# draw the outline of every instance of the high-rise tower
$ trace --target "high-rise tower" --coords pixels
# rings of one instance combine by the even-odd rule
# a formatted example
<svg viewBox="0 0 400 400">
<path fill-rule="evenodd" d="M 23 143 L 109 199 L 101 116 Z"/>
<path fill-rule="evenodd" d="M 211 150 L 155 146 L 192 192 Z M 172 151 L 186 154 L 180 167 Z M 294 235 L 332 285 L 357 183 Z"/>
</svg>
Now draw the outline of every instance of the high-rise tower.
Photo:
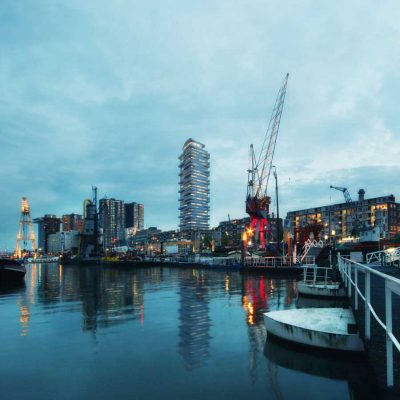
<svg viewBox="0 0 400 400">
<path fill-rule="evenodd" d="M 125 236 L 124 232 L 125 226 L 125 214 L 124 201 L 111 198 L 112 199 L 106 199 L 104 198 L 99 200 L 99 226 L 103 232 L 103 245 L 104 249 L 110 248 L 114 245 L 118 245 L 124 240 Z"/>
<path fill-rule="evenodd" d="M 180 230 L 200 230 L 209 228 L 209 192 L 210 158 L 209 154 L 205 149 L 205 145 L 192 139 L 188 139 L 183 146 L 183 152 L 179 158 L 180 162 L 179 166 L 180 170 L 179 177 L 180 175 Z"/>
<path fill-rule="evenodd" d="M 36 251 L 36 241 L 31 218 L 30 213 L 30 208 L 28 199 L 25 197 L 23 197 L 21 203 L 21 215 L 20 219 L 18 232 L 17 236 L 16 253 L 16 257 L 21 258 L 23 251 L 29 250 L 28 247 L 28 242 L 31 242 L 31 251 Z"/>
</svg>

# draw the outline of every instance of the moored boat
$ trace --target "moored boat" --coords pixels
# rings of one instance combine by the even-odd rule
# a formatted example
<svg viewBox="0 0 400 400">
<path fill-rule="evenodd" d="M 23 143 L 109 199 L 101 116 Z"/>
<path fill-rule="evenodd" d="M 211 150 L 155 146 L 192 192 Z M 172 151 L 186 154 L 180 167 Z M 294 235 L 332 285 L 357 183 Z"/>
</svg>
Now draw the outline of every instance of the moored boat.
<svg viewBox="0 0 400 400">
<path fill-rule="evenodd" d="M 364 345 L 358 333 L 354 316 L 351 309 L 341 308 L 304 308 L 269 312 L 264 314 L 264 320 L 267 332 L 279 338 L 293 342 L 302 345 L 340 351 L 360 352 L 364 351 Z"/>
<path fill-rule="evenodd" d="M 297 283 L 297 286 L 299 294 L 308 296 L 327 297 L 339 297 L 343 298 L 346 297 L 346 292 L 342 285 L 338 282 L 315 282 L 301 281 Z"/>
<path fill-rule="evenodd" d="M 13 282 L 22 280 L 25 277 L 26 271 L 25 267 L 22 264 L 15 260 L 7 258 L 0 258 L 0 283 L 6 283 Z"/>
</svg>

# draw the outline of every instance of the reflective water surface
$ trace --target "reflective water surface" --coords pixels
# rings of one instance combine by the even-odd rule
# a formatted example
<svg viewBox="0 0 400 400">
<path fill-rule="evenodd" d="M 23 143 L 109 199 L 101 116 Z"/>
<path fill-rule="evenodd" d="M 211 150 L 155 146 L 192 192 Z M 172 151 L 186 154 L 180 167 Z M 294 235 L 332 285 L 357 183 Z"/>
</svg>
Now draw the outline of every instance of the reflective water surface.
<svg viewBox="0 0 400 400">
<path fill-rule="evenodd" d="M 242 276 L 238 272 L 210 271 L 170 268 L 125 269 L 96 266 L 84 266 L 28 265 L 25 287 L 0 289 L 0 335 L 2 346 L 0 369 L 0 397 L 6 399 L 246 399 L 254 397 L 266 399 L 370 399 L 379 398 L 370 369 L 363 359 L 336 357 L 305 352 L 286 344 L 267 339 L 263 321 L 263 311 L 297 307 L 296 282 L 291 279 L 279 279 L 262 276 Z"/>
</svg>

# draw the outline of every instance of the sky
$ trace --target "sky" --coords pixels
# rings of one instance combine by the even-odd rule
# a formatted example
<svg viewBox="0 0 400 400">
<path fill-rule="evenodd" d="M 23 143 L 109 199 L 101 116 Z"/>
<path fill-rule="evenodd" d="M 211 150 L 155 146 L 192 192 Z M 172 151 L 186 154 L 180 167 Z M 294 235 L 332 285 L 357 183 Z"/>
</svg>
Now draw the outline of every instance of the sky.
<svg viewBox="0 0 400 400">
<path fill-rule="evenodd" d="M 244 204 L 247 184 L 248 148 L 252 142 L 256 150 L 261 147 L 277 92 L 286 73 L 290 74 L 274 160 L 278 172 L 280 209 L 283 215 L 290 210 L 343 202 L 342 193 L 329 189 L 330 185 L 347 187 L 355 199 L 359 188 L 364 188 L 368 197 L 393 194 L 399 199 L 400 153 L 399 105 L 400 81 L 400 4 L 396 1 L 252 1 L 149 1 L 1 0 L 0 8 L 0 249 L 14 249 L 18 226 L 21 197 L 28 197 L 33 218 L 47 214 L 82 213 L 82 201 L 91 195 L 91 185 L 97 185 L 99 196 L 145 203 L 145 225 L 174 230 L 178 227 L 178 160 L 184 141 L 190 137 L 205 144 L 211 156 L 211 227 L 220 221 L 245 216 Z"/>
</svg>

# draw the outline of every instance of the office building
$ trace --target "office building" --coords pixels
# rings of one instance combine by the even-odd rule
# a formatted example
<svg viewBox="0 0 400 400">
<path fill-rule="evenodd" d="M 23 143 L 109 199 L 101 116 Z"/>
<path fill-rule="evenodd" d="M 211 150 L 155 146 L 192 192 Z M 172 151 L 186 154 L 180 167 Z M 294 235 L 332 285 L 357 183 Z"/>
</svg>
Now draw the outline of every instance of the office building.
<svg viewBox="0 0 400 400">
<path fill-rule="evenodd" d="M 127 203 L 124 205 L 125 209 L 125 228 L 135 228 L 137 232 L 144 229 L 144 206 L 143 204 L 139 204 L 135 202 L 131 202 L 133 203 Z"/>
<path fill-rule="evenodd" d="M 100 199 L 99 204 L 99 227 L 102 233 L 103 243 L 103 249 L 109 249 L 114 246 L 119 246 L 125 241 L 125 212 L 124 201 L 111 198 L 112 199 Z"/>
<path fill-rule="evenodd" d="M 179 158 L 180 196 L 180 231 L 191 230 L 200 230 L 209 228 L 209 215 L 210 209 L 209 205 L 210 191 L 209 192 L 210 158 L 209 154 L 205 149 L 205 145 L 192 139 L 188 139 L 183 146 L 183 152 Z"/>
<path fill-rule="evenodd" d="M 289 223 L 289 228 L 296 242 L 302 243 L 310 237 L 316 239 L 340 241 L 353 236 L 358 236 L 362 230 L 378 227 L 379 229 L 381 238 L 393 238 L 400 233 L 400 204 L 395 202 L 395 197 L 390 195 L 368 199 L 364 198 L 365 191 L 360 188 L 358 200 L 289 212 L 287 216 Z"/>
<path fill-rule="evenodd" d="M 48 253 L 56 254 L 59 253 L 69 252 L 73 254 L 76 254 L 78 250 L 80 231 L 71 230 L 69 231 L 63 231 L 48 235 Z"/>
<path fill-rule="evenodd" d="M 62 216 L 62 231 L 64 232 L 73 231 L 73 230 L 77 231 L 81 231 L 82 229 L 83 223 L 83 219 L 82 215 L 71 213 L 73 214 L 67 214 Z"/>
<path fill-rule="evenodd" d="M 55 215 L 46 214 L 44 217 L 37 218 L 32 221 L 38 225 L 38 248 L 41 253 L 48 253 L 48 236 L 55 233 L 60 231 L 61 219 Z"/>
</svg>

